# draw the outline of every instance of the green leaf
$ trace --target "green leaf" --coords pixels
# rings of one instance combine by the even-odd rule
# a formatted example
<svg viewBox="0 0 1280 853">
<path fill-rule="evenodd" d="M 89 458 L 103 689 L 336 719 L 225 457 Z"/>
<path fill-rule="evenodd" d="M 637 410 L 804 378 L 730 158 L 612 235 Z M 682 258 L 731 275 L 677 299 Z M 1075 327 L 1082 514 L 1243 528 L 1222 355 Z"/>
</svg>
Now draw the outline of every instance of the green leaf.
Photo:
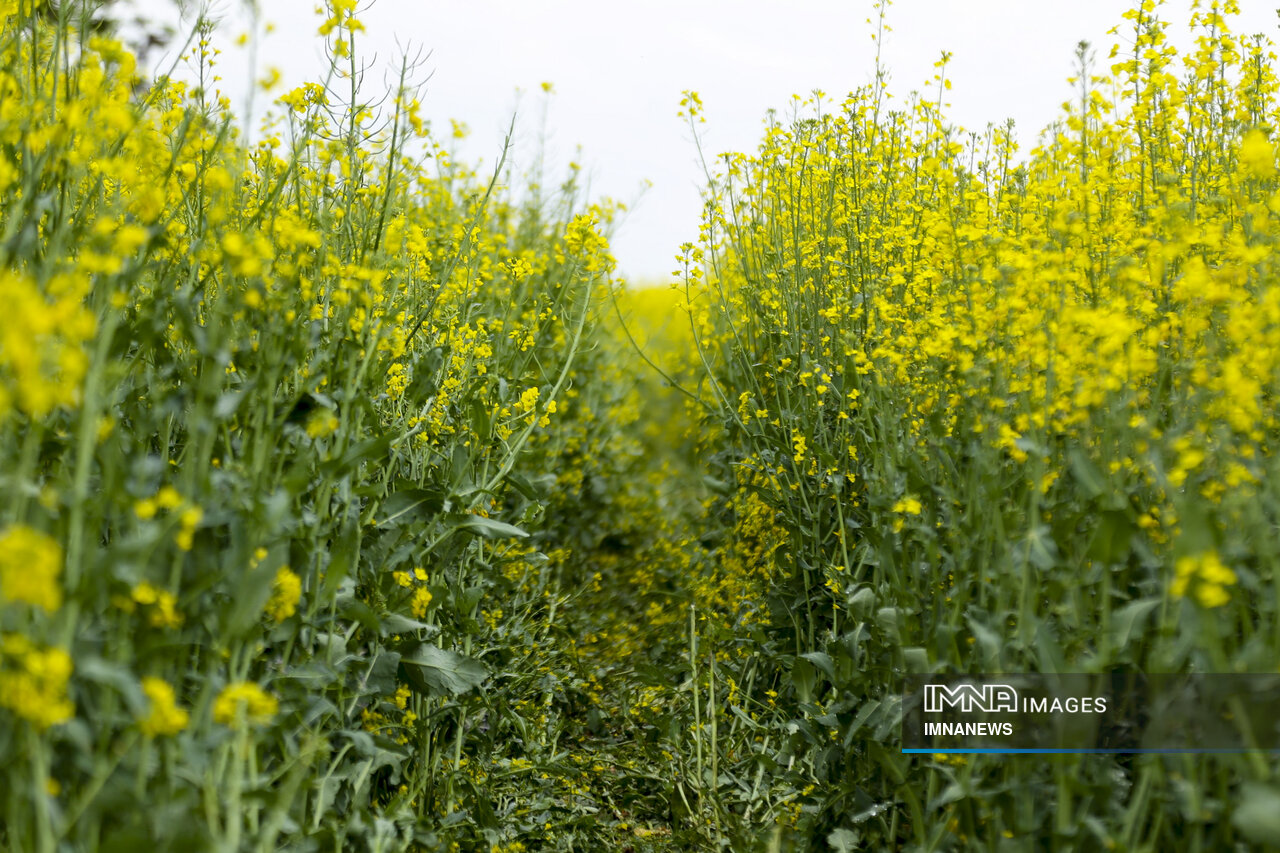
<svg viewBox="0 0 1280 853">
<path fill-rule="evenodd" d="M 554 474 L 544 474 L 528 478 L 517 472 L 510 472 L 505 480 L 524 497 L 528 500 L 534 502 L 545 499 L 555 485 L 556 479 Z"/>
<path fill-rule="evenodd" d="M 256 623 L 273 592 L 273 585 L 278 567 L 283 563 L 282 556 L 278 557 L 273 553 L 272 558 L 264 560 L 256 567 L 245 572 L 236 586 L 235 593 L 223 612 L 224 631 L 228 637 L 236 638 L 241 636 Z"/>
<path fill-rule="evenodd" d="M 709 489 L 717 494 L 724 495 L 732 494 L 732 487 L 726 481 L 719 479 L 708 474 L 704 474 L 701 479 L 703 484 Z"/>
<path fill-rule="evenodd" d="M 1077 448 L 1072 450 L 1068 455 L 1068 462 L 1072 472 L 1082 491 L 1088 498 L 1095 499 L 1107 492 L 1107 483 L 1099 468 L 1095 464 L 1083 451 Z"/>
<path fill-rule="evenodd" d="M 525 538 L 529 536 L 527 532 L 513 525 L 493 519 L 471 514 L 465 514 L 452 520 L 453 527 L 460 530 L 464 530 L 486 538 Z"/>
<path fill-rule="evenodd" d="M 848 607 L 851 613 L 858 618 L 865 620 L 876 603 L 876 596 L 873 590 L 868 586 L 862 586 L 850 595 L 848 602 Z"/>
<path fill-rule="evenodd" d="M 396 691 L 396 677 L 398 670 L 398 665 L 401 658 L 400 654 L 392 651 L 382 651 L 369 669 L 365 684 L 366 692 L 381 695 L 390 695 Z"/>
<path fill-rule="evenodd" d="M 1129 513 L 1121 510 L 1108 510 L 1099 513 L 1099 521 L 1089 546 L 1089 554 L 1096 560 L 1106 563 L 1114 563 L 1122 561 L 1128 555 L 1135 526 L 1129 517 Z"/>
<path fill-rule="evenodd" d="M 1232 823 L 1247 838 L 1256 844 L 1269 845 L 1280 845 L 1280 790 L 1270 786 L 1258 784 L 1246 784 L 1243 788 L 1241 802 L 1232 815 Z"/>
<path fill-rule="evenodd" d="M 903 649 L 903 653 L 905 666 L 907 672 L 921 674 L 931 672 L 927 650 L 921 647 L 908 647 Z"/>
<path fill-rule="evenodd" d="M 884 607 L 876 611 L 875 622 L 884 632 L 889 641 L 896 644 L 900 641 L 902 622 L 905 612 L 895 607 Z"/>
<path fill-rule="evenodd" d="M 120 664 L 111 662 L 95 656 L 85 656 L 76 660 L 75 669 L 78 678 L 113 688 L 123 697 L 131 712 L 139 716 L 146 710 L 148 703 L 133 673 L 126 667 Z"/>
<path fill-rule="evenodd" d="M 253 382 L 249 382 L 237 390 L 224 392 L 220 394 L 214 406 L 213 415 L 215 419 L 222 420 L 229 418 L 235 413 L 246 396 L 253 386 Z"/>
<path fill-rule="evenodd" d="M 858 840 L 858 836 L 851 830 L 841 828 L 832 831 L 827 837 L 827 842 L 830 846 L 833 853 L 855 853 L 859 849 Z"/>
<path fill-rule="evenodd" d="M 419 488 L 410 488 L 392 493 L 381 505 L 375 518 L 379 527 L 429 520 L 443 508 L 443 496 L 437 491 Z"/>
<path fill-rule="evenodd" d="M 471 404 L 471 427 L 474 434 L 485 439 L 489 438 L 491 426 L 491 418 L 488 406 L 481 399 L 474 399 Z"/>
<path fill-rule="evenodd" d="M 339 612 L 346 618 L 359 622 L 364 629 L 376 635 L 380 630 L 381 626 L 376 612 L 366 603 L 353 595 L 351 596 L 340 596 L 338 600 Z"/>
<path fill-rule="evenodd" d="M 368 439 L 354 445 L 340 457 L 326 461 L 320 467 L 320 472 L 328 476 L 339 476 L 347 472 L 362 461 L 376 462 L 386 456 L 395 436 L 388 434 Z"/>
<path fill-rule="evenodd" d="M 467 617 L 472 614 L 484 595 L 485 589 L 481 586 L 473 586 L 454 593 L 454 599 L 457 615 Z"/>
<path fill-rule="evenodd" d="M 324 597 L 328 599 L 338 592 L 349 575 L 353 562 L 353 557 L 358 555 L 358 548 L 339 548 L 331 550 L 331 557 L 325 573 L 323 587 Z M 357 542 L 357 519 L 353 516 L 349 516 L 343 526 L 342 541 L 349 542 Z"/>
<path fill-rule="evenodd" d="M 828 678 L 834 681 L 835 677 L 834 666 L 832 658 L 827 654 L 823 652 L 809 652 L 801 655 L 801 657 L 813 664 L 818 669 L 824 673 Z"/>
<path fill-rule="evenodd" d="M 1160 604 L 1160 599 L 1144 599 L 1128 603 L 1113 614 L 1110 629 L 1110 642 L 1115 650 L 1123 650 L 1129 643 L 1134 633 L 1140 629 L 1149 616 Z"/>
<path fill-rule="evenodd" d="M 1047 571 L 1053 568 L 1057 564 L 1059 557 L 1058 547 L 1052 536 L 1050 529 L 1045 525 L 1037 525 L 1029 531 L 1025 541 L 1025 545 L 1019 545 L 1018 549 L 1033 566 L 1042 571 Z"/>
<path fill-rule="evenodd" d="M 1005 644 L 1001 635 L 970 615 L 966 621 L 982 654 L 983 665 L 989 670 L 994 670 L 998 669 L 1002 649 Z"/>
<path fill-rule="evenodd" d="M 815 667 L 808 661 L 803 658 L 797 658 L 793 666 L 791 676 L 800 703 L 808 703 L 812 701 L 813 692 L 817 682 L 817 673 Z"/>
<path fill-rule="evenodd" d="M 433 636 L 439 633 L 438 627 L 395 613 L 386 613 L 380 619 L 380 636 L 385 637 L 395 634 L 402 634 L 426 630 Z"/>
<path fill-rule="evenodd" d="M 469 483 L 469 479 L 467 475 L 471 464 L 471 457 L 468 448 L 461 442 L 457 442 L 453 448 L 450 470 L 450 478 L 452 483 L 459 484 Z"/>
<path fill-rule="evenodd" d="M 302 664 L 290 667 L 279 677 L 295 681 L 312 693 L 318 693 L 336 682 L 340 675 L 332 668 L 319 661 L 310 661 Z"/>
<path fill-rule="evenodd" d="M 477 660 L 427 644 L 422 644 L 401 658 L 400 664 L 411 686 L 430 696 L 457 696 L 481 685 L 488 675 L 486 668 Z"/>
</svg>

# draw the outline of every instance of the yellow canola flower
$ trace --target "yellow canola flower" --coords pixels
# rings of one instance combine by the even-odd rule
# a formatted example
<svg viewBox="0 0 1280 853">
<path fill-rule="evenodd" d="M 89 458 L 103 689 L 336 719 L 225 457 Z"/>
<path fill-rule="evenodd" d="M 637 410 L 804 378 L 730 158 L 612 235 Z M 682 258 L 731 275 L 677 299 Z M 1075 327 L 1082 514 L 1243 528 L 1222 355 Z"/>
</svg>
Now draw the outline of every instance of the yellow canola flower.
<svg viewBox="0 0 1280 853">
<path fill-rule="evenodd" d="M 552 400 L 547 403 L 543 414 L 539 419 L 538 423 L 539 427 L 544 428 L 548 427 L 551 422 L 550 416 L 558 411 L 557 401 Z"/>
<path fill-rule="evenodd" d="M 80 386 L 86 374 L 89 361 L 84 347 L 95 331 L 94 316 L 82 305 L 90 285 L 89 277 L 81 272 L 55 275 L 42 288 L 31 276 L 5 269 L 0 272 L 0 300 L 5 306 L 5 322 L 0 324 L 0 419 L 13 405 L 33 418 L 43 418 L 58 408 L 70 408 L 79 403 Z"/>
<path fill-rule="evenodd" d="M 41 649 L 21 635 L 11 634 L 0 637 L 0 708 L 6 708 L 41 731 L 74 717 L 74 706 L 67 694 L 67 686 L 73 670 L 72 659 L 65 649 L 54 647 Z"/>
<path fill-rule="evenodd" d="M 311 105 L 327 106 L 329 102 L 324 87 L 315 83 L 307 83 L 279 97 L 278 101 L 294 111 L 303 111 Z"/>
<path fill-rule="evenodd" d="M 908 496 L 897 501 L 893 507 L 893 512 L 908 515 L 919 515 L 922 511 L 922 504 L 915 496 Z"/>
<path fill-rule="evenodd" d="M 908 496 L 899 500 L 893 505 L 892 512 L 899 516 L 893 522 L 893 528 L 894 532 L 900 532 L 903 528 L 905 524 L 905 517 L 919 515 L 922 510 L 922 504 L 915 496 Z"/>
<path fill-rule="evenodd" d="M 309 415 L 306 426 L 306 434 L 313 439 L 323 438 L 333 434 L 338 428 L 340 424 L 339 418 L 333 411 L 323 408 L 318 408 Z"/>
<path fill-rule="evenodd" d="M 145 605 L 149 605 L 154 604 L 157 600 L 159 591 L 152 585 L 148 582 L 144 581 L 135 586 L 132 591 L 131 596 L 134 602 Z"/>
<path fill-rule="evenodd" d="M 25 602 L 49 612 L 58 610 L 62 603 L 62 592 L 59 582 L 63 559 L 62 549 L 54 539 L 25 525 L 17 525 L 5 529 L 0 535 L 0 601 Z"/>
<path fill-rule="evenodd" d="M 1266 135 L 1260 130 L 1255 129 L 1248 132 L 1242 140 L 1239 151 L 1239 158 L 1241 169 L 1245 174 L 1255 178 L 1262 179 L 1271 178 L 1276 174 L 1275 153 L 1274 147 Z"/>
<path fill-rule="evenodd" d="M 532 412 L 536 407 L 540 396 L 540 389 L 536 386 L 531 386 L 523 392 L 519 400 L 516 405 L 518 411 L 522 413 Z"/>
<path fill-rule="evenodd" d="M 416 618 L 422 618 L 424 617 L 433 597 L 429 590 L 424 587 L 418 587 L 415 591 L 411 604 L 411 610 Z"/>
<path fill-rule="evenodd" d="M 140 520 L 149 520 L 156 517 L 160 510 L 171 511 L 183 506 L 185 502 L 182 496 L 174 487 L 167 485 L 161 488 L 154 496 L 137 501 L 134 505 L 134 512 Z"/>
<path fill-rule="evenodd" d="M 148 714 L 139 721 L 139 728 L 148 737 L 172 736 L 179 733 L 187 727 L 189 720 L 189 712 L 177 706 L 173 687 L 161 678 L 147 677 L 142 680 L 142 689 L 149 702 Z"/>
<path fill-rule="evenodd" d="M 264 725 L 270 722 L 278 712 L 278 700 L 253 682 L 235 682 L 224 688 L 215 699 L 213 713 L 215 722 L 235 728 L 245 725 Z"/>
<path fill-rule="evenodd" d="M 278 569 L 273 585 L 273 593 L 266 606 L 265 611 L 269 619 L 276 623 L 282 622 L 296 613 L 298 603 L 301 597 L 302 587 L 300 576 L 285 566 Z"/>
<path fill-rule="evenodd" d="M 184 551 L 189 551 L 193 548 L 194 533 L 203 518 L 203 511 L 198 507 L 188 507 L 179 515 L 180 529 L 176 535 L 175 540 L 179 548 Z"/>
<path fill-rule="evenodd" d="M 565 238 L 565 246 L 569 253 L 578 258 L 584 271 L 592 274 L 612 269 L 613 263 L 607 239 L 599 230 L 596 217 L 591 214 L 578 214 L 570 223 L 566 229 Z"/>
<path fill-rule="evenodd" d="M 400 399 L 404 395 L 409 383 L 409 378 L 406 366 L 398 362 L 391 365 L 387 372 L 386 379 L 386 392 L 390 399 Z"/>
<path fill-rule="evenodd" d="M 184 617 L 177 609 L 176 596 L 169 590 L 158 588 L 146 581 L 142 581 L 131 590 L 131 600 L 136 603 L 148 607 L 148 621 L 154 627 L 175 629 L 183 625 Z"/>
<path fill-rule="evenodd" d="M 1175 565 L 1175 577 L 1170 589 L 1174 598 L 1183 598 L 1191 591 L 1200 605 L 1206 608 L 1216 608 L 1229 602 L 1231 596 L 1226 588 L 1237 583 L 1238 578 L 1234 571 L 1225 566 L 1216 552 L 1212 551 L 1180 558 Z"/>
<path fill-rule="evenodd" d="M 154 627 L 173 629 L 179 628 L 183 624 L 184 618 L 182 614 L 177 611 L 175 595 L 166 590 L 159 590 L 154 607 L 149 616 L 149 620 Z"/>
<path fill-rule="evenodd" d="M 159 491 L 155 497 L 156 504 L 161 508 L 168 510 L 174 509 L 182 505 L 183 500 L 180 494 L 171 486 L 165 486 Z"/>
</svg>

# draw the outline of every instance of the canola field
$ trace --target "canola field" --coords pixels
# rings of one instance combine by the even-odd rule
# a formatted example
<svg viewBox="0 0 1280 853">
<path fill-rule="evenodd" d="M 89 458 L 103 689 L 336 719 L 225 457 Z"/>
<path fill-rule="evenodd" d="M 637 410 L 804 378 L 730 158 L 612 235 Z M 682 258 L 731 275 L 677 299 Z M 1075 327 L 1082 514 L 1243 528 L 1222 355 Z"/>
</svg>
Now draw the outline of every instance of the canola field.
<svg viewBox="0 0 1280 853">
<path fill-rule="evenodd" d="M 1280 844 L 1280 766 L 1273 755 L 917 755 L 901 753 L 902 679 L 914 673 L 1275 672 L 1280 665 L 1280 260 L 1280 81 L 1270 40 L 1232 33 L 1233 0 L 1200 2 L 1191 21 L 1164 21 L 1154 0 L 1117 15 L 1117 50 L 1079 51 L 1075 98 L 1034 142 L 1003 126 L 963 133 L 942 114 L 946 58 L 922 95 L 891 99 L 883 80 L 843 96 L 799 99 L 738 153 L 707 160 L 704 218 L 690 223 L 671 285 L 639 290 L 618 279 L 608 243 L 619 206 L 587 196 L 575 172 L 543 187 L 472 169 L 426 120 L 408 68 L 391 91 L 361 90 L 355 0 L 326 0 L 318 36 L 333 61 L 329 76 L 280 94 L 252 137 L 210 85 L 216 55 L 202 26 L 181 53 L 194 78 L 141 73 L 132 49 L 81 4 L 0 1 L 0 851 L 467 851 L 1244 850 Z M 696 135 L 705 107 L 691 91 L 679 108 Z M 1187 53 L 1168 45 L 1181 26 L 1196 36 Z"/>
</svg>

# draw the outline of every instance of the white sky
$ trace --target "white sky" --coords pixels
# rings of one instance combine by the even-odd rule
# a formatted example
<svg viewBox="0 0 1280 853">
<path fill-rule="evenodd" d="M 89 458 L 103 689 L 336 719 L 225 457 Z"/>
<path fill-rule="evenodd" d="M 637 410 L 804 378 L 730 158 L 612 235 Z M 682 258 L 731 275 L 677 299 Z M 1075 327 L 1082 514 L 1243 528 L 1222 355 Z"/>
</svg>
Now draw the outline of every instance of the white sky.
<svg viewBox="0 0 1280 853">
<path fill-rule="evenodd" d="M 791 96 L 822 88 L 833 100 L 873 79 L 872 1 L 656 0 L 629 3 L 574 0 L 377 0 L 359 15 L 368 30 L 357 50 L 389 72 L 404 45 L 430 51 L 424 113 L 444 135 L 452 118 L 466 122 L 473 132 L 460 149 L 467 161 L 495 161 L 513 112 L 519 112 L 517 166 L 529 165 L 540 128 L 544 80 L 556 87 L 548 108 L 548 184 L 559 183 L 562 166 L 574 158 L 587 169 L 593 193 L 637 203 L 612 241 L 622 274 L 633 280 L 663 280 L 670 274 L 679 244 L 697 237 L 702 176 L 689 129 L 676 114 L 683 89 L 699 91 L 707 110 L 707 123 L 699 127 L 707 154 L 756 148 L 767 108 L 787 109 Z M 1073 92 L 1065 79 L 1072 74 L 1076 42 L 1091 41 L 1104 71 L 1113 37 L 1106 34 L 1130 4 L 1121 0 L 898 0 L 890 7 L 883 59 L 892 74 L 890 88 L 901 100 L 928 81 L 941 51 L 951 51 L 950 118 L 970 130 L 1013 117 L 1024 152 Z M 239 0 L 220 0 L 223 85 L 238 106 L 247 81 L 274 65 L 284 74 L 280 92 L 321 75 L 323 61 L 314 0 L 261 0 L 261 21 L 276 24 L 259 46 L 257 71 L 250 71 L 247 51 L 229 46 L 249 20 Z M 1276 36 L 1276 0 L 1244 0 L 1235 31 Z M 1189 0 L 1170 0 L 1163 8 L 1175 44 L 1185 48 Z M 134 9 L 151 20 L 175 20 L 172 0 L 133 0 Z M 382 73 L 371 73 L 369 85 L 381 85 Z"/>
</svg>

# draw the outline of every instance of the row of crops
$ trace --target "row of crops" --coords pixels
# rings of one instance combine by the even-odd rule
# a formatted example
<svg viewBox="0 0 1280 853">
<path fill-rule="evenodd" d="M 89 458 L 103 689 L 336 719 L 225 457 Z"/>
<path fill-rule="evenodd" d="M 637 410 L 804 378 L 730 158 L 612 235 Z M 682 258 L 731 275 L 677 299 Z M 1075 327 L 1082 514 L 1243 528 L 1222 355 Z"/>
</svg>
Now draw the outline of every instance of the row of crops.
<svg viewBox="0 0 1280 853">
<path fill-rule="evenodd" d="M 250 137 L 214 84 L 217 56 L 203 23 L 181 51 L 185 74 L 140 74 L 136 57 L 86 5 L 0 0 L 0 850 L 20 851 L 463 850 L 1217 850 L 1280 842 L 1280 788 L 1267 755 L 1002 757 L 902 754 L 901 689 L 908 674 L 1032 672 L 1275 672 L 1280 665 L 1276 463 L 1280 353 L 1278 88 L 1271 42 L 1230 32 L 1233 2 L 1200 3 L 1191 22 L 1195 47 L 1179 54 L 1153 0 L 1125 12 L 1111 58 L 1080 48 L 1075 99 L 1032 148 L 1004 124 L 964 133 L 942 114 L 946 61 L 923 94 L 892 100 L 884 77 L 840 100 L 817 93 L 770 120 L 756 150 L 707 160 L 706 202 L 670 287 L 635 289 L 619 279 L 607 244 L 619 206 L 588 197 L 572 172 L 558 186 L 465 164 L 426 121 L 410 64 L 389 92 L 363 90 L 355 0 L 328 0 L 320 18 L 329 76 L 282 94 Z M 680 107 L 696 136 L 706 109 L 690 91 Z"/>
</svg>

